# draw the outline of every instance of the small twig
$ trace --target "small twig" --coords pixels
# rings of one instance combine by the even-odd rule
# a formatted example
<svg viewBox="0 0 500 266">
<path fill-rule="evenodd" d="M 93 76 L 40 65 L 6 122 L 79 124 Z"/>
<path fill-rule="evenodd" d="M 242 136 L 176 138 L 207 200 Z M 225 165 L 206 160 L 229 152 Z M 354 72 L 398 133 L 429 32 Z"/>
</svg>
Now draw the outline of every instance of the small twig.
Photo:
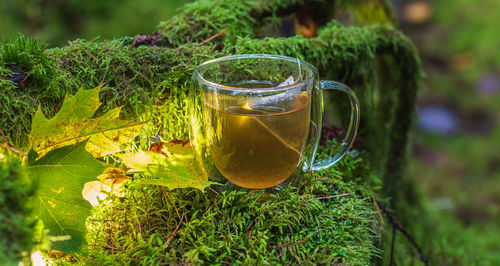
<svg viewBox="0 0 500 266">
<path fill-rule="evenodd" d="M 121 249 L 120 248 L 108 245 L 100 245 L 101 247 L 109 250 L 108 252 L 112 254 L 113 256 L 115 253 L 115 251 L 121 252 L 123 250 Z"/>
<path fill-rule="evenodd" d="M 27 156 L 27 153 L 24 152 L 13 147 L 9 145 L 8 141 L 2 129 L 0 127 L 0 132 L 2 136 L 4 141 L 7 148 L 12 151 L 22 155 L 25 156 Z"/>
<path fill-rule="evenodd" d="M 351 195 L 349 194 L 351 193 L 347 193 L 345 194 L 334 195 L 330 196 L 320 197 L 315 198 L 318 200 L 328 199 L 342 197 Z"/>
<path fill-rule="evenodd" d="M 226 29 L 228 28 L 224 29 L 218 33 L 210 37 L 198 44 L 198 46 L 201 46 L 205 44 L 218 37 L 227 33 L 228 29 Z"/>
<path fill-rule="evenodd" d="M 175 57 L 179 57 L 182 52 L 184 48 L 185 47 L 181 47 L 176 49 L 177 52 L 177 56 Z"/>
<path fill-rule="evenodd" d="M 393 227 L 401 232 L 410 242 L 415 248 L 416 249 L 421 260 L 426 265 L 430 264 L 429 263 L 429 259 L 423 255 L 421 247 L 419 246 L 413 237 L 409 234 L 405 228 L 396 218 L 386 207 L 385 203 L 381 203 L 378 201 L 376 201 L 377 204 L 388 218 L 389 218 L 389 222 L 393 225 Z"/>
<path fill-rule="evenodd" d="M 142 230 L 140 220 L 138 223 L 139 231 L 139 233 L 142 239 Z"/>
<path fill-rule="evenodd" d="M 179 219 L 181 220 L 181 217 L 175 204 L 168 194 L 164 189 L 160 187 L 161 190 L 166 200 L 167 200 L 171 203 L 174 208 Z M 168 202 L 167 203 L 168 205 Z"/>
<path fill-rule="evenodd" d="M 383 227 L 384 225 L 385 227 L 385 222 L 382 215 L 379 207 L 374 196 L 371 193 L 370 196 L 372 199 L 374 203 L 380 219 Z"/>
<path fill-rule="evenodd" d="M 182 220 L 183 220 L 185 216 L 185 212 L 183 212 L 181 219 L 180 219 L 178 224 L 176 228 L 165 244 L 164 247 L 167 248 L 175 236 L 180 227 L 181 223 L 182 225 Z"/>
<path fill-rule="evenodd" d="M 141 189 L 144 199 L 145 203 L 146 215 L 146 219 L 149 231 L 151 229 L 150 222 L 150 218 L 148 206 L 149 206 L 147 199 L 146 193 L 144 191 L 144 187 L 141 188 Z"/>
</svg>

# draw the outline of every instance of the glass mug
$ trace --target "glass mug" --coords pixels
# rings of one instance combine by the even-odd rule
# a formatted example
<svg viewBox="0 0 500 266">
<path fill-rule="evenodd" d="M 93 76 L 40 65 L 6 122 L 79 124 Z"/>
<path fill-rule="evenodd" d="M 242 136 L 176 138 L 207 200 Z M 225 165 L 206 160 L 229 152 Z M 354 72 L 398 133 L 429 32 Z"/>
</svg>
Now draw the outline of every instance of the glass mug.
<svg viewBox="0 0 500 266">
<path fill-rule="evenodd" d="M 318 71 L 310 64 L 295 58 L 277 55 L 257 54 L 228 56 L 208 61 L 196 68 L 192 76 L 192 83 L 190 91 L 190 140 L 203 174 L 213 180 L 227 180 L 241 187 L 256 189 L 268 188 L 279 184 L 294 174 L 302 174 L 311 170 L 318 170 L 330 167 L 344 156 L 352 144 L 357 133 L 359 122 L 359 104 L 355 93 L 346 85 L 333 81 L 319 81 Z M 351 104 L 351 112 L 350 121 L 345 138 L 333 156 L 316 162 L 314 160 L 320 137 L 324 110 L 323 91 L 329 89 L 338 90 L 347 93 Z"/>
</svg>

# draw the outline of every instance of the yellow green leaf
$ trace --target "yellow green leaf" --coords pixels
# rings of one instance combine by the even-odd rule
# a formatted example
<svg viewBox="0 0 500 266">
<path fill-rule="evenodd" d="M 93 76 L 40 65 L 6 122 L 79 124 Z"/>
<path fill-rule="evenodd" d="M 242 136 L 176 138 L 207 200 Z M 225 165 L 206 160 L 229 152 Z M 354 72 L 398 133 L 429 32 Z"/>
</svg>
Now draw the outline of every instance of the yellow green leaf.
<svg viewBox="0 0 500 266">
<path fill-rule="evenodd" d="M 90 215 L 92 207 L 83 197 L 82 192 L 86 183 L 92 181 L 103 172 L 106 166 L 97 160 L 89 153 L 85 149 L 86 141 L 74 144 L 50 151 L 44 156 L 39 159 L 28 164 L 26 168 L 26 178 L 29 183 L 36 186 L 35 197 L 33 204 L 33 208 L 38 218 L 42 220 L 45 228 L 48 229 L 53 241 L 52 248 L 57 250 L 71 253 L 81 251 L 85 248 L 86 244 L 85 234 L 86 230 L 85 224 L 86 218 Z"/>
<path fill-rule="evenodd" d="M 90 90 L 81 89 L 73 96 L 66 96 L 60 111 L 52 119 L 47 119 L 43 114 L 40 108 L 36 112 L 32 122 L 32 129 L 29 135 L 29 139 L 33 150 L 42 156 L 52 150 L 88 139 L 86 149 L 95 157 L 100 157 L 120 151 L 123 145 L 127 143 L 138 134 L 144 123 L 130 120 L 122 120 L 118 118 L 122 107 L 116 108 L 97 118 L 92 118 L 95 112 L 101 104 L 99 100 L 99 91 L 102 85 Z"/>
<path fill-rule="evenodd" d="M 150 184 L 164 186 L 170 189 L 191 187 L 199 189 L 203 191 L 209 186 L 217 183 L 209 181 L 201 172 L 194 158 L 191 148 L 171 143 L 167 143 L 162 150 L 167 156 L 151 151 L 141 151 L 133 153 L 115 155 L 122 159 L 124 164 L 130 169 L 129 172 L 140 172 L 145 176 L 137 182 L 143 184 Z"/>
</svg>

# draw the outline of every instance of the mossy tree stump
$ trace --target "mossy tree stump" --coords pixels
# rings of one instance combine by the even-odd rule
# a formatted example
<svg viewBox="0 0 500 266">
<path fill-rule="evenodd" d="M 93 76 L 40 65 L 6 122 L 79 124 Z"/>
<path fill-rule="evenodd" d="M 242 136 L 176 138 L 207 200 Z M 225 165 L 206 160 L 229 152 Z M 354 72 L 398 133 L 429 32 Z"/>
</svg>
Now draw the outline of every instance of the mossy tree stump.
<svg viewBox="0 0 500 266">
<path fill-rule="evenodd" d="M 142 140 L 159 133 L 166 139 L 187 137 L 185 98 L 193 69 L 203 61 L 231 54 L 264 53 L 285 55 L 302 59 L 315 65 L 323 78 L 340 81 L 352 87 L 360 98 L 362 117 L 360 135 L 366 150 L 357 158 L 347 158 L 333 169 L 308 176 L 299 187 L 291 187 L 274 196 L 272 201 L 255 205 L 260 194 L 250 194 L 246 191 L 226 191 L 221 194 L 182 190 L 167 192 L 159 187 L 131 188 L 126 199 L 116 199 L 111 207 L 101 207 L 88 223 L 95 225 L 89 234 L 89 260 L 94 262 L 98 258 L 119 259 L 123 262 L 222 262 L 240 261 L 245 263 L 274 262 L 332 263 L 337 262 L 368 263 L 378 253 L 372 237 L 377 234 L 373 203 L 368 200 L 372 184 L 369 177 L 374 170 L 383 180 L 383 195 L 391 198 L 393 208 L 413 202 L 411 183 L 403 173 L 408 131 L 411 125 L 420 74 L 420 64 L 414 47 L 409 39 L 392 26 L 393 17 L 385 1 L 245 1 L 202 1 L 186 5 L 181 14 L 160 24 L 159 34 L 134 38 L 126 37 L 111 41 L 93 42 L 77 40 L 62 48 L 47 49 L 40 43 L 20 37 L 17 41 L 3 45 L 0 56 L 0 126 L 7 134 L 9 141 L 19 147 L 26 146 L 32 116 L 39 104 L 49 118 L 57 111 L 66 93 L 74 93 L 79 87 L 92 88 L 103 82 L 107 84 L 100 95 L 104 104 L 100 113 L 125 104 L 125 116 L 152 121 L 142 134 Z M 276 34 L 275 24 L 281 17 L 296 17 L 298 31 L 312 28 L 312 37 L 297 35 L 289 37 L 268 37 Z M 326 15 L 341 10 L 351 10 L 361 26 L 344 26 L 336 21 L 327 20 Z M 325 203 L 315 198 L 347 192 L 352 196 Z M 186 218 L 185 227 L 180 228 L 180 220 Z M 227 32 L 213 39 L 209 38 L 221 32 Z M 114 217 L 112 223 L 105 217 Z"/>
</svg>

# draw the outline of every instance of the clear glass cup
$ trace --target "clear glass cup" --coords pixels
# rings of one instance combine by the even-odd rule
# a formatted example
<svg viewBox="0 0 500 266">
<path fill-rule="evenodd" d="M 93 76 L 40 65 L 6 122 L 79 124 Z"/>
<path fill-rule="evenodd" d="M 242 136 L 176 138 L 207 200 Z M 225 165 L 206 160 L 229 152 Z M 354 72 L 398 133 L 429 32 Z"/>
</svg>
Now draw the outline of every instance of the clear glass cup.
<svg viewBox="0 0 500 266">
<path fill-rule="evenodd" d="M 355 93 L 346 85 L 333 81 L 320 81 L 318 71 L 310 64 L 295 58 L 276 55 L 256 54 L 229 56 L 207 61 L 196 68 L 192 76 L 192 85 L 190 91 L 190 140 L 203 174 L 214 180 L 227 180 L 241 187 L 256 189 L 268 188 L 278 185 L 293 175 L 302 175 L 311 170 L 319 170 L 332 166 L 344 156 L 352 144 L 357 133 L 359 122 L 359 104 Z M 324 110 L 323 90 L 340 90 L 348 95 L 351 105 L 350 121 L 345 138 L 334 155 L 326 159 L 315 161 L 315 156 L 320 138 Z"/>
</svg>

